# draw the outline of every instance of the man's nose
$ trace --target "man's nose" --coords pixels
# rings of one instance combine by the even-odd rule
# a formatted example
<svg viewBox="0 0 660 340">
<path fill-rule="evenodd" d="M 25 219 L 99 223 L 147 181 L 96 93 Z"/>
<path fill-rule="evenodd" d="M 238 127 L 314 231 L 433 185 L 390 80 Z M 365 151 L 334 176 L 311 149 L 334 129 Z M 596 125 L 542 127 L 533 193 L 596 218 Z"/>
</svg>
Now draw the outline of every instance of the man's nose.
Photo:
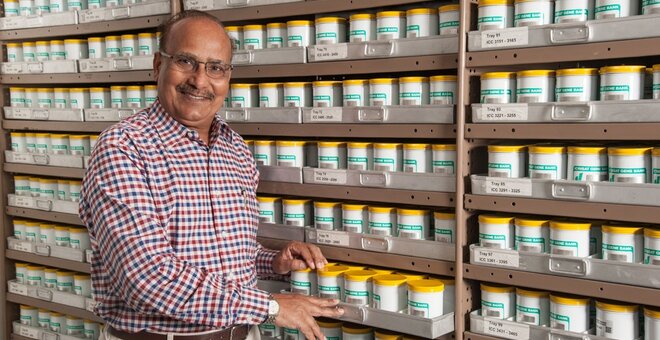
<svg viewBox="0 0 660 340">
<path fill-rule="evenodd" d="M 202 89 L 206 87 L 209 83 L 209 79 L 206 72 L 205 64 L 198 64 L 198 66 L 190 75 L 188 79 L 190 85 L 194 86 L 198 89 Z"/>
</svg>

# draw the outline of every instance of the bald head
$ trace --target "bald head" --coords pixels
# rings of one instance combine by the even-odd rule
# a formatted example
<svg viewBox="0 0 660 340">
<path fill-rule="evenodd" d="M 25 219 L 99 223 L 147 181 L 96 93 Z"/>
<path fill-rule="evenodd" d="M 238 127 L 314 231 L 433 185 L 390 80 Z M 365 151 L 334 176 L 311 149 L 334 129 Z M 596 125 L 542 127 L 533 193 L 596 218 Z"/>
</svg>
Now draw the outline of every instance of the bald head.
<svg viewBox="0 0 660 340">
<path fill-rule="evenodd" d="M 220 36 L 215 35 L 220 39 L 225 40 L 231 43 L 229 37 L 225 31 L 222 22 L 217 18 L 205 12 L 194 10 L 186 10 L 172 17 L 158 28 L 161 35 L 159 43 L 161 51 L 167 51 L 168 44 L 171 44 L 172 32 L 175 28 L 175 26 L 181 26 L 180 23 L 190 20 L 199 20 L 204 21 L 209 25 L 216 25 L 220 28 L 221 34 Z M 214 37 L 206 37 L 210 39 Z"/>
</svg>

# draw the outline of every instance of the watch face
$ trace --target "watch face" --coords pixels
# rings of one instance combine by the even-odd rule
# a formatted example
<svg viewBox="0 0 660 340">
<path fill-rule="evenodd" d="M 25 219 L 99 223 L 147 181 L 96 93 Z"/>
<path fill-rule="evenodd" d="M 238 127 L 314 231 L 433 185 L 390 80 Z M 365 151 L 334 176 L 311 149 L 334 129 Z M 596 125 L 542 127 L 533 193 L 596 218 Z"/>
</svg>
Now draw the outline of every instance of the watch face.
<svg viewBox="0 0 660 340">
<path fill-rule="evenodd" d="M 279 313 L 279 306 L 278 302 L 274 300 L 270 300 L 269 303 L 268 309 L 269 309 L 268 313 L 271 315 L 274 315 Z"/>
</svg>

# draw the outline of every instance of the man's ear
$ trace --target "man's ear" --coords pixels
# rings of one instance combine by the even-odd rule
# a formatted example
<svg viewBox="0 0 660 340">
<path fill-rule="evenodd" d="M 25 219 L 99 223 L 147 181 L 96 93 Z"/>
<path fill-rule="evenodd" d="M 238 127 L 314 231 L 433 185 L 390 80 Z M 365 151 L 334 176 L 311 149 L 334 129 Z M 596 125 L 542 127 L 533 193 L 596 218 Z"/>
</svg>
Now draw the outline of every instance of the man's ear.
<svg viewBox="0 0 660 340">
<path fill-rule="evenodd" d="M 162 63 L 162 59 L 160 53 L 156 52 L 154 55 L 153 64 L 154 75 L 154 79 L 157 83 L 158 80 L 160 69 Z"/>
</svg>

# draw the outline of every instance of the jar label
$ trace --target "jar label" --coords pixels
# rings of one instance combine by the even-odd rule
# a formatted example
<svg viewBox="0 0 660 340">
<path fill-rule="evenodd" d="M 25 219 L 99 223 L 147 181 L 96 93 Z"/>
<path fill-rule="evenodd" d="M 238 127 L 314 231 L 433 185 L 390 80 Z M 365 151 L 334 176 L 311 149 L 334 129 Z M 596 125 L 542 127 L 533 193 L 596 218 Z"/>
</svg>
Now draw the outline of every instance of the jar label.
<svg viewBox="0 0 660 340">
<path fill-rule="evenodd" d="M 429 307 L 429 303 L 418 302 L 410 300 L 408 302 L 409 310 L 409 314 L 415 316 L 419 317 L 426 318 L 430 315 Z"/>
</svg>

